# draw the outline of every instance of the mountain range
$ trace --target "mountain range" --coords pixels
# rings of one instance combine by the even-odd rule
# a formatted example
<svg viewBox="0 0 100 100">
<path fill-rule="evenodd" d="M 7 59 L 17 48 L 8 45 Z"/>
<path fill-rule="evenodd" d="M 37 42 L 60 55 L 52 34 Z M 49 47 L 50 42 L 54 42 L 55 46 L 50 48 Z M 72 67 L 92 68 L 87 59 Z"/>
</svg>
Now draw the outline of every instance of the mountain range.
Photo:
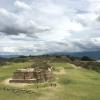
<svg viewBox="0 0 100 100">
<path fill-rule="evenodd" d="M 84 51 L 86 52 L 71 52 L 73 53 L 69 52 L 57 52 L 47 54 L 49 55 L 55 55 L 64 56 L 68 55 L 78 57 L 87 56 L 91 58 L 99 60 L 100 58 L 100 51 L 86 51 L 88 52 Z M 0 53 L 0 57 L 5 58 L 9 58 L 21 56 L 19 55 L 7 52 L 5 53 Z M 45 54 L 44 53 L 44 55 L 45 55 Z M 34 55 L 33 54 L 33 56 L 34 56 Z"/>
</svg>

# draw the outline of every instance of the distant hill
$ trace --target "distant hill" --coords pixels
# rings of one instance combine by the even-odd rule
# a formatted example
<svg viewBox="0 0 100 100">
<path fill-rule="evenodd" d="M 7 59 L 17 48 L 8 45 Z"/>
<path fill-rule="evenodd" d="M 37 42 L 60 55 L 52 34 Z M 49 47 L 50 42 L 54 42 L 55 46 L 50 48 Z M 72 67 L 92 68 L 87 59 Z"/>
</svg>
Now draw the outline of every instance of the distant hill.
<svg viewBox="0 0 100 100">
<path fill-rule="evenodd" d="M 49 54 L 51 55 L 68 55 L 76 57 L 80 57 L 87 56 L 94 59 L 99 60 L 100 60 L 100 51 L 89 51 L 87 52 L 72 52 L 74 53 L 66 52 L 59 52 Z"/>
<path fill-rule="evenodd" d="M 18 57 L 18 55 L 0 55 L 0 58 L 11 58 Z"/>
<path fill-rule="evenodd" d="M 57 52 L 46 54 L 43 55 L 55 55 L 56 56 L 57 55 L 62 56 L 71 55 L 69 56 L 80 57 L 87 56 L 94 59 L 100 60 L 100 51 L 90 51 L 86 52 L 72 52 L 74 53 L 66 52 Z M 0 57 L 3 58 L 11 58 L 21 56 L 19 55 L 12 54 L 6 53 L 0 53 Z M 33 54 L 33 56 L 34 56 L 34 55 Z"/>
<path fill-rule="evenodd" d="M 92 51 L 90 52 L 81 52 L 73 53 L 69 53 L 69 55 L 77 57 L 87 56 L 91 58 L 99 60 L 100 58 L 100 51 Z"/>
</svg>

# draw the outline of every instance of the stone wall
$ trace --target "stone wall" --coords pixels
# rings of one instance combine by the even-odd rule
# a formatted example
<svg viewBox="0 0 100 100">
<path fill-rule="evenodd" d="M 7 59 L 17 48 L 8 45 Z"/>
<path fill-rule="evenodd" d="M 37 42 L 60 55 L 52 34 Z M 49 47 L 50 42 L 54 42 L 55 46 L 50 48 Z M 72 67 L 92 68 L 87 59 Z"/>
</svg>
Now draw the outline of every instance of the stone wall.
<svg viewBox="0 0 100 100">
<path fill-rule="evenodd" d="M 14 72 L 13 77 L 13 79 L 30 79 L 34 78 L 33 73 L 34 72 Z"/>
<path fill-rule="evenodd" d="M 32 68 L 35 70 L 29 69 L 22 69 L 18 70 L 15 72 L 14 73 L 12 78 L 13 79 L 9 81 L 11 82 L 20 83 L 26 83 L 39 82 L 43 82 L 52 80 L 53 77 L 52 70 L 49 69 L 51 68 L 47 69 L 49 68 L 45 69 L 39 69 L 35 68 L 37 69 Z"/>
<path fill-rule="evenodd" d="M 30 79 L 26 80 L 20 79 L 19 80 L 17 79 L 13 79 L 8 81 L 11 83 L 35 83 L 36 81 L 36 79 L 34 79 L 28 80 Z"/>
</svg>

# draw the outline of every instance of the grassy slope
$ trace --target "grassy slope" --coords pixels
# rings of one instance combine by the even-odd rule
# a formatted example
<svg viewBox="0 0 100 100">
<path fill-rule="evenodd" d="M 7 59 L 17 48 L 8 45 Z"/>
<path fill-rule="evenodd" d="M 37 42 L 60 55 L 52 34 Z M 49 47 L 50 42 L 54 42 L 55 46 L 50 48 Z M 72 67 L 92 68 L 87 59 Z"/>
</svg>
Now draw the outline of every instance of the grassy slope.
<svg viewBox="0 0 100 100">
<path fill-rule="evenodd" d="M 15 92 L 0 89 L 0 100 L 34 100 L 32 99 L 37 100 L 100 100 L 100 74 L 94 71 L 84 69 L 80 68 L 77 69 L 74 65 L 63 63 L 52 63 L 53 66 L 55 66 L 55 72 L 56 82 L 58 83 L 57 87 L 41 88 L 37 89 L 35 88 L 31 88 L 35 85 L 28 86 L 24 88 L 27 89 L 32 89 L 38 93 L 34 93 L 30 94 L 20 92 L 18 93 L 13 93 Z M 0 68 L 0 82 L 1 80 L 0 88 L 3 87 L 7 87 L 11 88 L 13 87 L 3 85 L 2 82 L 4 79 L 8 78 L 12 75 L 13 71 L 20 67 L 23 67 L 30 64 L 30 63 L 25 62 L 27 63 L 14 63 L 8 66 L 5 66 Z"/>
<path fill-rule="evenodd" d="M 72 68 L 71 70 L 71 65 L 66 64 L 68 65 L 63 64 L 65 65 L 61 64 L 62 65 L 57 64 L 60 66 L 65 66 L 66 72 L 66 74 L 61 76 L 60 74 L 59 79 L 60 77 L 59 81 L 63 88 L 62 87 L 62 91 L 59 92 L 59 98 L 56 99 L 59 100 L 67 100 L 65 99 L 70 100 L 100 100 L 100 94 L 99 96 L 100 92 L 100 74 L 93 71 L 91 71 L 83 69 L 74 69 Z"/>
</svg>

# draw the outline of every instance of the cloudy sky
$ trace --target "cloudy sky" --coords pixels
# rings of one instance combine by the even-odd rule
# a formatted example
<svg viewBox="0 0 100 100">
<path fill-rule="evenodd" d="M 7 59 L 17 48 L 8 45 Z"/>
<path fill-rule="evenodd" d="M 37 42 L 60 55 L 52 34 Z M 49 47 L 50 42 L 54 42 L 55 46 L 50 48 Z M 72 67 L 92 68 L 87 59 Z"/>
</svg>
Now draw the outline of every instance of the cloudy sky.
<svg viewBox="0 0 100 100">
<path fill-rule="evenodd" d="M 100 0 L 0 0 L 0 54 L 4 53 L 21 54 L 31 54 L 35 55 L 54 52 L 69 52 L 90 51 L 95 51 L 100 49 Z"/>
</svg>

